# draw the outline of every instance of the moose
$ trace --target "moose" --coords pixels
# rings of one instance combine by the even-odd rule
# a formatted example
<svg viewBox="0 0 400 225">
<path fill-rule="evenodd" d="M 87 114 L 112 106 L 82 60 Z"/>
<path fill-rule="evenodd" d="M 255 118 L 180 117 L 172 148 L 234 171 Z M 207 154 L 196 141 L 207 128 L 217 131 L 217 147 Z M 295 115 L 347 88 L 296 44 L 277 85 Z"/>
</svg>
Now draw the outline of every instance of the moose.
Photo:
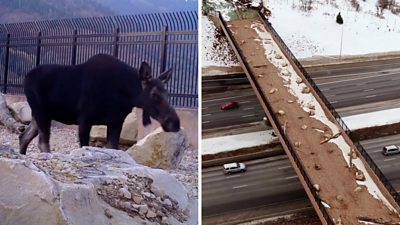
<svg viewBox="0 0 400 225">
<path fill-rule="evenodd" d="M 19 136 L 20 154 L 26 154 L 27 148 L 32 139 L 39 135 L 39 141 L 38 146 L 41 152 L 51 152 L 49 143 L 51 122 L 53 120 L 69 125 L 74 124 L 79 126 L 78 132 L 80 146 L 88 146 L 91 127 L 95 125 L 107 125 L 107 147 L 117 149 L 124 120 L 134 107 L 143 108 L 143 125 L 148 126 L 151 122 L 150 117 L 158 121 L 165 132 L 178 132 L 180 128 L 180 121 L 175 109 L 168 103 L 168 94 L 164 86 L 172 76 L 172 69 L 163 72 L 156 78 L 151 77 L 151 67 L 146 62 L 142 62 L 139 71 L 111 55 L 99 54 L 92 57 L 83 64 L 73 66 L 59 65 L 40 65 L 29 72 L 24 79 L 24 91 L 32 111 L 32 121 L 25 131 Z"/>
</svg>

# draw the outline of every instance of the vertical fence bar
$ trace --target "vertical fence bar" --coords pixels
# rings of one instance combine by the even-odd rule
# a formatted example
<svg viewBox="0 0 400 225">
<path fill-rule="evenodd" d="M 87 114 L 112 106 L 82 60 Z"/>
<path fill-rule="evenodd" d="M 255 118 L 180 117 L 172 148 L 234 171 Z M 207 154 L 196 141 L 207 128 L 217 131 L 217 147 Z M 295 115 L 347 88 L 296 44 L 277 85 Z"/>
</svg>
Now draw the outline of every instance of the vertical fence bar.
<svg viewBox="0 0 400 225">
<path fill-rule="evenodd" d="M 120 29 L 118 28 L 117 27 L 114 33 L 114 40 L 113 51 L 113 55 L 114 57 L 118 57 L 118 49 L 119 51 L 118 47 L 119 49 L 118 43 L 119 45 L 119 37 Z"/>
<path fill-rule="evenodd" d="M 9 58 L 10 39 L 11 35 L 9 34 L 7 34 L 6 47 L 5 57 L 4 72 L 4 84 L 3 91 L 5 95 L 7 92 L 7 88 L 8 74 Z"/>
<path fill-rule="evenodd" d="M 166 67 L 166 63 L 167 49 L 167 37 L 168 27 L 166 24 L 163 28 L 160 44 L 160 73 L 164 71 L 165 71 Z"/>
<path fill-rule="evenodd" d="M 36 53 L 36 60 L 35 64 L 37 67 L 40 63 L 41 59 L 41 39 L 42 33 L 40 32 L 38 32 L 37 42 Z"/>
<path fill-rule="evenodd" d="M 74 65 L 76 65 L 76 60 L 77 44 L 77 36 L 78 32 L 76 28 L 73 33 L 73 36 L 72 51 L 71 64 Z"/>
</svg>

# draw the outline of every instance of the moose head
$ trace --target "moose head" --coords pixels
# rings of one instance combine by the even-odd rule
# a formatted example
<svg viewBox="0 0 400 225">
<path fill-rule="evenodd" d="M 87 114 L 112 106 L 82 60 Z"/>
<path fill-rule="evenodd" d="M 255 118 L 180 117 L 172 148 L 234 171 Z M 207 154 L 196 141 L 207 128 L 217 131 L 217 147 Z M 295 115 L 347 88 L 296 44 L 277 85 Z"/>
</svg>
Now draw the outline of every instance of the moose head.
<svg viewBox="0 0 400 225">
<path fill-rule="evenodd" d="M 169 104 L 168 99 L 168 94 L 164 86 L 172 77 L 172 69 L 163 72 L 156 78 L 152 78 L 151 73 L 151 68 L 146 62 L 142 62 L 139 72 L 140 77 L 143 90 L 140 97 L 141 105 L 143 112 L 143 125 L 146 126 L 151 123 L 150 117 L 158 121 L 161 125 L 164 131 L 171 132 L 178 132 L 180 129 L 180 121 L 174 108 Z"/>
</svg>

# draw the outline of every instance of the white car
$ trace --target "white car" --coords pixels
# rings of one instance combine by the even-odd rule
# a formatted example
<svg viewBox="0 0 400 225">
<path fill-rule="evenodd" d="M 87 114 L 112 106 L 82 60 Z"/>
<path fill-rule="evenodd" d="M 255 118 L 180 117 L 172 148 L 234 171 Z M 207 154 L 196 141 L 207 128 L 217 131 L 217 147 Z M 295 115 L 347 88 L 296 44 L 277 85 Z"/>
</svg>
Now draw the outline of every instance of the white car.
<svg viewBox="0 0 400 225">
<path fill-rule="evenodd" d="M 395 154 L 399 154 L 400 152 L 399 146 L 395 145 L 391 145 L 383 147 L 383 151 L 382 153 L 386 156 Z"/>
<path fill-rule="evenodd" d="M 236 163 L 232 163 L 224 164 L 223 166 L 226 174 L 238 173 L 239 172 L 244 172 L 246 171 L 246 167 L 244 163 L 238 163 L 234 162 Z"/>
</svg>

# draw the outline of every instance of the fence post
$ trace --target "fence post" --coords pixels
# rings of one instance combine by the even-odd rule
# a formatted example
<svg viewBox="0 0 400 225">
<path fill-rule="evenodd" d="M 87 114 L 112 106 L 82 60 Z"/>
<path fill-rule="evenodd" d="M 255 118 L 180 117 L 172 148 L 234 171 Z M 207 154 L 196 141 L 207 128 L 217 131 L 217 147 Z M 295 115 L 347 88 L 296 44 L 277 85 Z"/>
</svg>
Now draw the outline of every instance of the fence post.
<svg viewBox="0 0 400 225">
<path fill-rule="evenodd" d="M 42 33 L 40 32 L 38 32 L 37 42 L 36 57 L 36 61 L 35 65 L 38 66 L 40 63 L 41 47 L 41 39 Z"/>
<path fill-rule="evenodd" d="M 114 39 L 113 54 L 114 57 L 118 57 L 118 50 L 119 46 L 118 45 L 119 41 L 119 37 L 120 29 L 118 28 L 117 27 L 114 33 Z"/>
<path fill-rule="evenodd" d="M 71 63 L 72 65 L 76 65 L 76 59 L 77 43 L 77 29 L 75 29 L 73 33 L 73 37 L 72 50 L 72 54 Z"/>
<path fill-rule="evenodd" d="M 163 28 L 162 35 L 161 33 L 160 50 L 160 73 L 164 71 L 165 71 L 166 67 L 166 63 L 167 45 L 167 37 L 168 27 L 166 24 Z"/>
<path fill-rule="evenodd" d="M 8 73 L 9 57 L 10 40 L 11 35 L 8 32 L 7 36 L 6 45 L 5 57 L 4 70 L 4 82 L 3 91 L 5 95 L 7 92 Z"/>
</svg>

